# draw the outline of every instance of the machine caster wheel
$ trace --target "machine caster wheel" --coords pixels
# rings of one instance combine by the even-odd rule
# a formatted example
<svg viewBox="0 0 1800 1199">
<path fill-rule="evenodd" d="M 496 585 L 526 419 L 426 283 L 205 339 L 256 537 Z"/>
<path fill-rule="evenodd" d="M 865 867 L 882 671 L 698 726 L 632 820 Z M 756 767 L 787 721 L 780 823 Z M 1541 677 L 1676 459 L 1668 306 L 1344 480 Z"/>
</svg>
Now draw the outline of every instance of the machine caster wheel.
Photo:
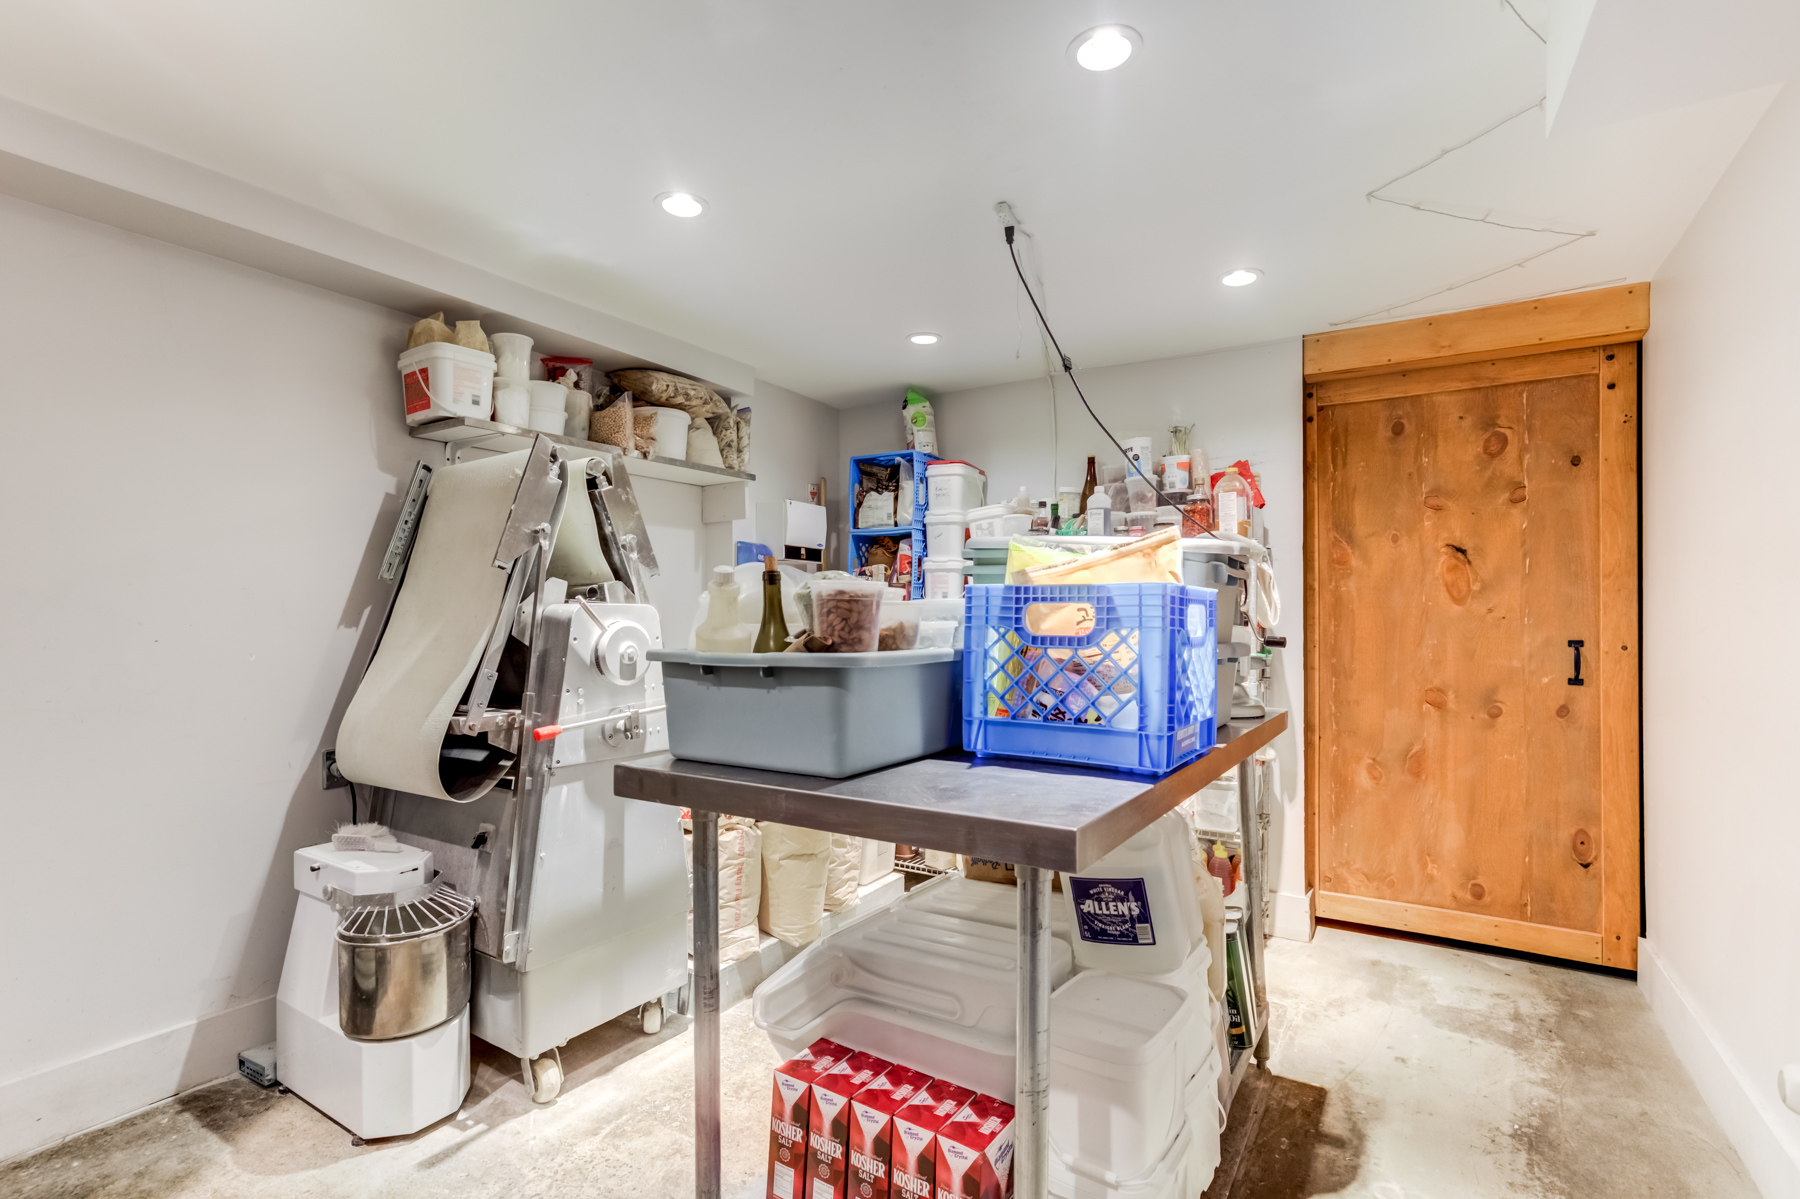
<svg viewBox="0 0 1800 1199">
<path fill-rule="evenodd" d="M 664 1021 L 664 1011 L 662 1001 L 658 999 L 645 1004 L 641 1010 L 642 1032 L 647 1035 L 656 1035 L 662 1030 Z"/>
<path fill-rule="evenodd" d="M 559 1051 L 553 1050 L 529 1062 L 530 1085 L 532 1101 L 539 1104 L 547 1104 L 555 1100 L 560 1093 L 564 1080 Z"/>
</svg>

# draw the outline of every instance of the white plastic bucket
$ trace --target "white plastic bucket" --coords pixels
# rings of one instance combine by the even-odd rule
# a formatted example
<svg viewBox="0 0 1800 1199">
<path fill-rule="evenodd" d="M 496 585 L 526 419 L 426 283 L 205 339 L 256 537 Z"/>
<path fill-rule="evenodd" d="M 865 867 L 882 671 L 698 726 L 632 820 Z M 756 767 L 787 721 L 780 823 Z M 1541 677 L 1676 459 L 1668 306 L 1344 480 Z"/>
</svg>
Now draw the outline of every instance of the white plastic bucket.
<svg viewBox="0 0 1800 1199">
<path fill-rule="evenodd" d="M 1226 1120 L 1219 1088 L 1220 1076 L 1225 1073 L 1220 1059 L 1213 1055 L 1204 1067 L 1189 1080 L 1185 1088 L 1185 1110 L 1187 1130 L 1192 1142 L 1189 1160 L 1189 1169 L 1192 1175 L 1202 1180 L 1196 1192 L 1208 1184 L 1221 1159 L 1221 1137 Z"/>
<path fill-rule="evenodd" d="M 927 599 L 959 599 L 963 597 L 967 567 L 959 555 L 948 559 L 925 558 L 920 565 L 923 581 L 923 596 Z"/>
<path fill-rule="evenodd" d="M 533 339 L 529 336 L 517 333 L 503 332 L 489 334 L 489 340 L 497 359 L 497 378 L 521 382 L 529 380 Z"/>
<path fill-rule="evenodd" d="M 1031 529 L 1032 516 L 1023 514 L 1008 512 L 1002 515 L 986 518 L 978 521 L 971 519 L 970 532 L 971 537 L 996 538 L 1007 538 L 1029 534 Z"/>
<path fill-rule="evenodd" d="M 1213 1164 L 1202 1173 L 1195 1173 L 1195 1164 L 1204 1158 L 1196 1147 L 1195 1129 L 1190 1126 L 1183 1128 L 1161 1160 L 1148 1171 L 1134 1177 L 1124 1178 L 1071 1159 L 1053 1148 L 1050 1155 L 1048 1189 L 1053 1199 L 1192 1199 L 1204 1191 L 1217 1164 L 1217 1141 L 1215 1135 Z"/>
<path fill-rule="evenodd" d="M 951 512 L 963 512 L 981 505 L 985 502 L 986 482 L 985 473 L 971 464 L 957 459 L 928 463 L 926 468 L 928 511 Z"/>
<path fill-rule="evenodd" d="M 969 537 L 1000 538 L 1029 534 L 1031 526 L 1031 515 L 1014 512 L 1010 505 L 1001 504 L 975 508 L 967 513 Z"/>
<path fill-rule="evenodd" d="M 961 559 L 966 530 L 966 516 L 962 511 L 932 512 L 929 508 L 925 520 L 927 547 L 926 558 L 940 560 Z"/>
<path fill-rule="evenodd" d="M 652 430 L 655 442 L 655 456 L 685 462 L 687 455 L 687 440 L 690 421 L 688 413 L 682 410 L 669 408 L 649 409 L 653 416 Z"/>
<path fill-rule="evenodd" d="M 432 342 L 401 353 L 397 365 L 402 377 L 404 414 L 408 426 L 457 417 L 487 420 L 492 410 L 492 396 L 496 362 L 494 355 L 446 342 Z"/>
<path fill-rule="evenodd" d="M 1171 811 L 1079 874 L 1064 876 L 1064 903 L 1075 931 L 1074 950 L 1078 967 L 1138 975 L 1165 975 L 1182 969 L 1196 945 L 1205 942 L 1189 849 L 1192 830 L 1180 814 Z"/>
<path fill-rule="evenodd" d="M 1180 1077 L 1189 1078 L 1205 1068 L 1207 1062 L 1215 1057 L 1212 999 L 1208 982 L 1208 972 L 1211 961 L 1211 948 L 1203 939 L 1194 948 L 1181 968 L 1166 974 L 1146 976 L 1149 980 L 1176 987 L 1191 998 L 1190 1010 L 1177 1042 L 1176 1053 Z"/>
<path fill-rule="evenodd" d="M 1050 1084 L 1049 1129 L 1052 1145 L 1069 1160 L 1128 1179 L 1154 1169 L 1182 1129 L 1186 1116 L 1188 1078 L 1182 1074 L 1175 1049 L 1188 1021 L 1191 1001 L 1186 992 L 1166 984 L 1096 970 L 1079 974 L 1052 995 L 1050 1003 Z"/>
</svg>

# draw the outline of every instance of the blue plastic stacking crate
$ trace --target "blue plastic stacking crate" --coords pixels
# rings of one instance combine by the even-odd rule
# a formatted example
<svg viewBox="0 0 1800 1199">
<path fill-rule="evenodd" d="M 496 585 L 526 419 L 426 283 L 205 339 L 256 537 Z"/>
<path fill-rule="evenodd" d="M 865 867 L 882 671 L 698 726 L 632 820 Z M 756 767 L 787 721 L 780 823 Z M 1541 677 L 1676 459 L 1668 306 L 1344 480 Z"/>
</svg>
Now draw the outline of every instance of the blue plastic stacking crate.
<svg viewBox="0 0 1800 1199">
<path fill-rule="evenodd" d="M 912 599 L 922 598 L 923 579 L 917 564 L 926 554 L 925 520 L 928 497 L 926 465 L 939 460 L 937 456 L 919 451 L 905 450 L 851 457 L 849 474 L 849 498 L 851 507 L 850 552 L 850 568 L 856 569 L 866 565 L 869 543 L 880 537 L 911 538 L 914 565 L 908 596 Z M 891 528 L 863 529 L 854 527 L 855 517 L 854 505 L 863 464 L 873 462 L 897 462 L 911 460 L 913 469 L 914 503 L 910 524 Z"/>
<path fill-rule="evenodd" d="M 1216 728 L 1216 592 L 1179 584 L 1091 584 L 1034 586 L 971 585 L 965 591 L 964 748 L 978 755 L 1020 757 L 1157 775 L 1165 773 L 1213 748 Z"/>
</svg>

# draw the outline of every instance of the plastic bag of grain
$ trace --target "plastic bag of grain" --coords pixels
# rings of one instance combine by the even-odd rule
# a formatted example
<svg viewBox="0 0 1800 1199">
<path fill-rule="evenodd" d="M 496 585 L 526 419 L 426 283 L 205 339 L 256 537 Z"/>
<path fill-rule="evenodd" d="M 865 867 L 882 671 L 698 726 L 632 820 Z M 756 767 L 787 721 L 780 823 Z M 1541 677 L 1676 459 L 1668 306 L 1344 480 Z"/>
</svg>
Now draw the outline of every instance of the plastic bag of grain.
<svg viewBox="0 0 1800 1199">
<path fill-rule="evenodd" d="M 831 836 L 831 855 L 828 865 L 824 903 L 825 911 L 838 912 L 858 904 L 863 843 L 861 838 L 834 832 Z"/>
<path fill-rule="evenodd" d="M 765 822 L 758 825 L 761 832 L 762 886 L 758 921 L 762 930 L 788 944 L 799 948 L 819 938 L 823 928 L 827 877 L 832 854 L 831 833 Z"/>
</svg>

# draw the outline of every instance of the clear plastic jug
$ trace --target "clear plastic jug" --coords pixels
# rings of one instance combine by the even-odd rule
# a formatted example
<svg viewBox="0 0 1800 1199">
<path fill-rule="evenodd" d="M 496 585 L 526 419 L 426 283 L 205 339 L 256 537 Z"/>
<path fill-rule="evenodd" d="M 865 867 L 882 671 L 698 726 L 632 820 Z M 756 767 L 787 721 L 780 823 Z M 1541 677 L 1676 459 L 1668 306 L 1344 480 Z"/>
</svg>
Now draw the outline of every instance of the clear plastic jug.
<svg viewBox="0 0 1800 1199">
<path fill-rule="evenodd" d="M 1181 969 L 1192 949 L 1204 940 L 1203 924 L 1194 881 L 1190 845 L 1192 834 L 1181 814 L 1172 812 L 1156 821 L 1084 871 L 1064 877 L 1063 902 L 1071 923 L 1075 961 L 1080 970 L 1098 969 L 1127 974 L 1158 975 Z"/>
</svg>

